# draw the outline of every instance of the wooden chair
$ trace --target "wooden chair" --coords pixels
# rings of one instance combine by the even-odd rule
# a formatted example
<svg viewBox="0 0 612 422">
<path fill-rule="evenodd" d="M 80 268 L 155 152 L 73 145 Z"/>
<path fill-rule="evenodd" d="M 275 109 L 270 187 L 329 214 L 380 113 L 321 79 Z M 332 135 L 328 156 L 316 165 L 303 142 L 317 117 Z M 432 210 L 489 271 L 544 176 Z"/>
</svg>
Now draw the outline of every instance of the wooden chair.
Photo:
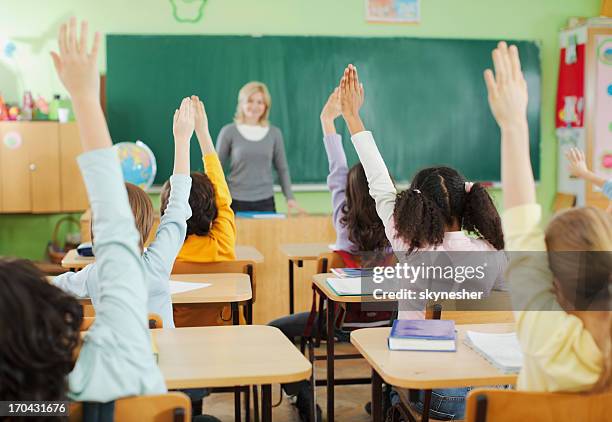
<svg viewBox="0 0 612 422">
<path fill-rule="evenodd" d="M 236 273 L 247 274 L 250 278 L 252 294 L 252 299 L 247 302 L 245 308 L 245 318 L 247 324 L 252 324 L 253 313 L 252 306 L 255 301 L 256 295 L 256 281 L 255 266 L 254 262 L 245 260 L 236 260 L 233 261 L 202 263 L 175 261 L 172 272 L 172 274 L 200 274 L 223 273 Z M 179 305 L 183 307 L 189 307 L 192 305 Z M 220 305 L 222 310 L 226 305 Z M 175 305 L 175 309 L 179 306 Z M 201 305 L 193 305 L 197 307 Z M 175 324 L 177 322 L 175 317 Z"/>
<path fill-rule="evenodd" d="M 130 422 L 134 421 L 147 422 L 187 422 L 191 421 L 191 403 L 188 396 L 183 393 L 177 392 L 170 392 L 162 395 L 138 396 L 119 399 L 115 401 L 114 417 L 114 422 Z M 83 403 L 73 403 L 71 406 L 69 420 L 71 422 L 87 422 L 83 420 Z"/>
<path fill-rule="evenodd" d="M 148 313 L 148 319 L 149 329 L 156 329 L 163 328 L 163 322 L 162 317 L 155 313 Z M 79 331 L 87 331 L 95 321 L 95 317 L 84 317 Z"/>
<path fill-rule="evenodd" d="M 594 394 L 568 393 L 551 393 L 531 392 L 491 389 L 476 389 L 469 393 L 466 405 L 466 422 L 552 422 L 565 421 L 598 422 L 610 420 L 610 405 L 612 401 L 612 392 Z"/>
<path fill-rule="evenodd" d="M 487 297 L 480 300 L 446 300 L 435 302 L 429 302 L 428 309 L 436 303 L 441 305 L 441 319 L 454 320 L 456 324 L 502 323 L 509 323 L 514 322 L 514 314 L 512 311 L 512 306 L 510 293 L 506 291 L 497 291 L 493 290 Z"/>
</svg>

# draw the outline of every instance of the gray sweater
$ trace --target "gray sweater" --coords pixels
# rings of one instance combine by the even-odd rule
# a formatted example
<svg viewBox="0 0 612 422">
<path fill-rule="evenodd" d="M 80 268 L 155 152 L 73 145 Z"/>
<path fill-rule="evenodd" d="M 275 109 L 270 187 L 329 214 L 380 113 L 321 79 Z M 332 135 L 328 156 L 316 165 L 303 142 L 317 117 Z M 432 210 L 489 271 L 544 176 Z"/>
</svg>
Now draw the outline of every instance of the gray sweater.
<svg viewBox="0 0 612 422">
<path fill-rule="evenodd" d="M 266 199 L 273 196 L 273 183 L 272 164 L 274 164 L 284 196 L 288 199 L 294 198 L 291 188 L 291 183 L 282 134 L 277 127 L 271 126 L 266 136 L 259 141 L 251 141 L 244 138 L 238 130 L 236 124 L 232 123 L 227 125 L 222 128 L 217 138 L 216 147 L 220 161 L 224 164 L 230 161 L 230 173 L 227 179 L 228 185 L 233 199 L 244 201 L 256 201 Z"/>
</svg>

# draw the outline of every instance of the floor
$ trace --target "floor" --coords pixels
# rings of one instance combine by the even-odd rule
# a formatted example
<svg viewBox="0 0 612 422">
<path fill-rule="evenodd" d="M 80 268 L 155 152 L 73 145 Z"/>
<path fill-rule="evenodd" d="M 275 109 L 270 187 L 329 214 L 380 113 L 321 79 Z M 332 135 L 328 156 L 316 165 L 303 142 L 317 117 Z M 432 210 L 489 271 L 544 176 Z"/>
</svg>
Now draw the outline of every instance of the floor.
<svg viewBox="0 0 612 422">
<path fill-rule="evenodd" d="M 370 399 L 370 385 L 356 385 L 352 386 L 335 386 L 335 421 L 340 422 L 362 422 L 371 421 L 371 417 L 365 412 L 364 407 Z M 213 415 L 225 422 L 234 421 L 234 393 L 215 393 L 206 398 L 204 402 L 204 413 Z M 371 369 L 363 359 L 337 360 L 335 364 L 336 378 L 369 377 L 371 373 Z M 289 399 L 285 396 L 278 407 L 273 408 L 273 420 L 277 422 L 291 422 L 300 420 L 296 408 L 291 404 Z M 317 403 L 322 409 L 326 421 L 326 387 L 317 387 L 316 394 Z M 336 354 L 356 353 L 355 349 L 349 344 L 340 344 L 336 343 Z M 317 379 L 325 378 L 326 371 L 325 367 L 326 361 L 316 361 L 316 375 Z M 274 385 L 272 388 L 274 405 L 279 401 L 280 385 Z M 316 353 L 321 355 L 325 349 L 324 342 Z"/>
</svg>

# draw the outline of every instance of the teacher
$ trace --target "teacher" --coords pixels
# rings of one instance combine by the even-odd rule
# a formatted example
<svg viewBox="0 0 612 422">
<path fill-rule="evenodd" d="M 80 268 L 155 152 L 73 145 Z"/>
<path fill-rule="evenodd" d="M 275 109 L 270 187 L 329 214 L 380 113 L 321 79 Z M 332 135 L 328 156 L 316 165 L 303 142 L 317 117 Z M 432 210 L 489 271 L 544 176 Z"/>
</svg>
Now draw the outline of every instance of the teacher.
<svg viewBox="0 0 612 422">
<path fill-rule="evenodd" d="M 280 129 L 270 124 L 269 119 L 271 99 L 268 89 L 264 83 L 253 81 L 243 86 L 239 92 L 237 108 L 233 123 L 224 126 L 218 136 L 216 144 L 217 153 L 222 163 L 230 162 L 230 171 L 228 183 L 232 198 L 232 210 L 237 211 L 261 211 L 276 212 L 274 199 L 272 165 L 273 164 L 279 179 L 282 191 L 287 201 L 288 211 L 294 210 L 303 212 L 294 197 L 291 187 L 291 180 L 285 153 L 283 137 Z"/>
</svg>

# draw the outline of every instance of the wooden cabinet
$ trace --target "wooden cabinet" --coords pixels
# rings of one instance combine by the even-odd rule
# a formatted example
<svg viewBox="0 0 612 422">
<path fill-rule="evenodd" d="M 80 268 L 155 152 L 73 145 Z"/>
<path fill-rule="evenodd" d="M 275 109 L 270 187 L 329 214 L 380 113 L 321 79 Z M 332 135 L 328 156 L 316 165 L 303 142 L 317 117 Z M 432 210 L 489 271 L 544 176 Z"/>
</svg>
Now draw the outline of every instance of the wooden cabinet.
<svg viewBox="0 0 612 422">
<path fill-rule="evenodd" d="M 82 211 L 88 207 L 86 194 L 76 162 L 76 156 L 81 152 L 78 136 L 78 129 L 75 123 L 61 124 L 54 122 L 0 122 L 0 213 L 48 213 Z"/>
</svg>

